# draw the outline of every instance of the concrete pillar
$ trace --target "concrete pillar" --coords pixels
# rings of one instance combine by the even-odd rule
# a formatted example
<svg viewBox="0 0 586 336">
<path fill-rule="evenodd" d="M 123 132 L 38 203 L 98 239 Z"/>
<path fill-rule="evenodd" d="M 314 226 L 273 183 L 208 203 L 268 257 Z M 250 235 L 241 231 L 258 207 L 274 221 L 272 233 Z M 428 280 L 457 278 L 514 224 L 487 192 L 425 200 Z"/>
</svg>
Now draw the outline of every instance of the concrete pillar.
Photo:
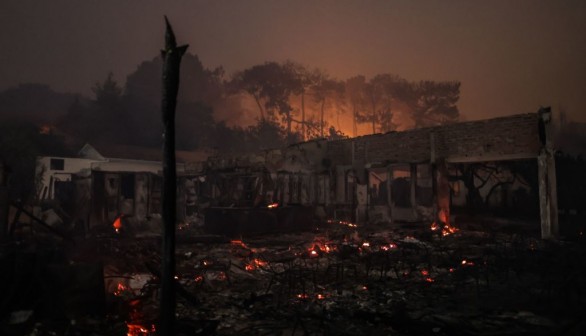
<svg viewBox="0 0 586 336">
<path fill-rule="evenodd" d="M 537 158 L 538 166 L 539 194 L 540 211 L 541 231 L 542 239 L 556 239 L 559 235 L 558 211 L 557 206 L 557 187 L 556 180 L 555 159 L 552 153 L 544 149 Z"/>
<path fill-rule="evenodd" d="M 541 232 L 542 239 L 555 239 L 559 237 L 558 209 L 557 202 L 557 189 L 555 159 L 555 152 L 552 140 L 553 138 L 551 108 L 541 108 L 538 112 L 540 117 L 539 128 L 540 138 L 542 145 L 540 153 L 537 159 L 538 165 L 539 195 L 540 210 Z"/>
<path fill-rule="evenodd" d="M 440 223 L 449 224 L 450 212 L 450 188 L 448 178 L 448 171 L 446 162 L 443 160 L 437 160 L 435 165 L 432 166 L 434 171 L 433 175 L 434 191 L 435 219 L 436 223 Z"/>
<path fill-rule="evenodd" d="M 417 217 L 417 200 L 416 196 L 417 184 L 417 165 L 415 164 L 410 164 L 410 178 L 411 176 L 410 183 L 411 181 L 410 190 L 410 202 L 414 217 Z"/>
</svg>

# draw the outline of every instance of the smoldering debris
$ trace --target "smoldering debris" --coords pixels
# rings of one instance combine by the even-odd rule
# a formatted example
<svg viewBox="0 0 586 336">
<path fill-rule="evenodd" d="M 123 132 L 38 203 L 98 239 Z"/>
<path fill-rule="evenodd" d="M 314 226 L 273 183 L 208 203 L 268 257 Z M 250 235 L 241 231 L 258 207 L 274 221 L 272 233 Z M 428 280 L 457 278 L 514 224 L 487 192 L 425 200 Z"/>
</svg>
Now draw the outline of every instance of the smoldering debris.
<svg viewBox="0 0 586 336">
<path fill-rule="evenodd" d="M 267 234 L 238 239 L 204 234 L 195 226 L 178 231 L 176 288 L 177 298 L 178 331 L 186 335 L 291 335 L 314 334 L 352 335 L 437 335 L 554 334 L 567 330 L 582 331 L 580 323 L 586 298 L 582 287 L 586 276 L 586 269 L 580 261 L 586 254 L 583 242 L 549 242 L 534 238 L 524 232 L 511 230 L 473 231 L 463 225 L 455 233 L 444 235 L 437 231 L 412 227 L 362 227 L 339 221 L 328 221 L 310 231 L 284 234 Z M 96 335 L 156 335 L 159 307 L 160 238 L 156 236 L 138 238 L 117 234 L 112 227 L 111 232 L 95 234 L 76 247 L 58 247 L 57 269 L 72 268 L 64 265 L 103 265 L 103 275 L 93 288 L 80 286 L 88 282 L 78 277 L 69 277 L 68 290 L 50 296 L 58 284 L 37 272 L 19 273 L 3 272 L 3 288 L 14 288 L 13 294 L 4 297 L 2 333 L 8 335 L 56 333 L 74 335 L 90 330 Z M 89 302 L 85 298 L 103 298 L 103 312 L 80 311 L 75 302 Z M 18 257 L 4 253 L 2 267 L 8 270 Z M 50 318 L 45 314 L 58 301 L 63 309 L 54 311 Z M 37 302 L 30 299 L 31 293 L 39 293 Z M 21 265 L 32 265 L 33 261 L 21 259 Z"/>
</svg>

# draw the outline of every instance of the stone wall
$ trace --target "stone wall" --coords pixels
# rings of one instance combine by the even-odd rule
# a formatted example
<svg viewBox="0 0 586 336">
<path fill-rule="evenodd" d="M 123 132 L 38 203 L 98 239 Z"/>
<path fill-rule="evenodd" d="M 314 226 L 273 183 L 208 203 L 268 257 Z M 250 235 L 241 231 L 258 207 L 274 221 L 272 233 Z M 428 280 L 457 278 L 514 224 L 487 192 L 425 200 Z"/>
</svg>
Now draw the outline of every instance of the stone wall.
<svg viewBox="0 0 586 336">
<path fill-rule="evenodd" d="M 328 157 L 336 164 L 350 164 L 350 158 L 355 163 L 412 163 L 429 162 L 438 158 L 455 161 L 483 161 L 502 160 L 520 158 L 536 158 L 541 147 L 539 136 L 539 114 L 531 113 L 484 120 L 458 123 L 450 125 L 371 135 L 345 140 L 330 142 L 328 146 Z"/>
</svg>

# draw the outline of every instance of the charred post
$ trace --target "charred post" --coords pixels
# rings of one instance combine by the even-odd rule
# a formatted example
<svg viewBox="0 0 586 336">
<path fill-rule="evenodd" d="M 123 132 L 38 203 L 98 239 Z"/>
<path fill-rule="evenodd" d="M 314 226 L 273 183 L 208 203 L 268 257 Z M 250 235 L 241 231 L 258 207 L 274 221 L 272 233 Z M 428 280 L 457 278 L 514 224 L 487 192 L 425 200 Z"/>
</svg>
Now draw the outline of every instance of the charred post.
<svg viewBox="0 0 586 336">
<path fill-rule="evenodd" d="M 161 284 L 160 329 L 161 335 L 174 335 L 175 305 L 175 287 L 174 283 L 175 267 L 175 235 L 176 213 L 176 172 L 175 149 L 175 113 L 179 81 L 179 73 L 181 58 L 187 49 L 187 45 L 177 47 L 175 36 L 169 22 L 165 16 L 166 28 L 165 49 L 161 51 L 164 62 L 163 69 L 162 118 L 164 128 L 163 139 L 163 194 L 162 215 L 164 228 L 163 237 L 162 266 Z"/>
<path fill-rule="evenodd" d="M 8 228 L 8 189 L 7 184 L 8 176 L 8 172 L 4 164 L 0 160 L 0 242 L 7 240 Z"/>
</svg>

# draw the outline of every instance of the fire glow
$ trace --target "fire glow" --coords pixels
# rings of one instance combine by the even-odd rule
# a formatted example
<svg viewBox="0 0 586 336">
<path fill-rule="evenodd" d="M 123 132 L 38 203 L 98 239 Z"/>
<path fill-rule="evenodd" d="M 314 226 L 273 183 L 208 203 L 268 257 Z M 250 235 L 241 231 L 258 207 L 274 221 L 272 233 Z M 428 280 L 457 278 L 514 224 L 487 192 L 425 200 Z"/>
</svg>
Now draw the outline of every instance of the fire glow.
<svg viewBox="0 0 586 336">
<path fill-rule="evenodd" d="M 122 215 L 121 215 L 117 217 L 113 223 L 113 225 L 112 225 L 115 230 L 116 233 L 119 233 L 121 228 L 122 228 L 122 223 L 121 221 Z"/>
<path fill-rule="evenodd" d="M 466 260 L 465 258 L 464 260 L 462 260 L 461 264 L 464 266 L 474 266 L 474 262 Z"/>
<path fill-rule="evenodd" d="M 255 250 L 249 247 L 241 240 L 231 240 L 231 244 L 237 246 L 239 246 L 245 249 L 253 251 Z"/>
<path fill-rule="evenodd" d="M 144 326 L 137 324 L 132 324 L 128 323 L 127 325 L 128 329 L 127 336 L 144 336 L 155 335 L 156 330 L 154 324 L 149 327 Z"/>
<path fill-rule="evenodd" d="M 454 233 L 458 231 L 459 230 L 455 227 L 448 224 L 444 224 L 443 228 L 435 222 L 434 221 L 431 225 L 430 229 L 433 231 L 437 231 L 441 229 L 442 236 L 446 236 Z"/>
<path fill-rule="evenodd" d="M 116 290 L 113 294 L 116 296 L 120 296 L 126 291 L 128 291 L 128 288 L 121 283 L 119 283 L 117 284 L 117 288 Z"/>
<path fill-rule="evenodd" d="M 330 219 L 326 221 L 328 222 L 326 223 L 331 224 L 337 224 L 350 227 L 352 228 L 356 228 L 358 226 L 355 224 L 347 221 L 339 220 L 334 220 Z"/>
<path fill-rule="evenodd" d="M 253 258 L 251 262 L 246 265 L 245 268 L 248 271 L 253 271 L 260 268 L 264 267 L 268 265 L 268 262 L 262 260 L 257 258 Z"/>
<path fill-rule="evenodd" d="M 279 203 L 272 203 L 268 205 L 267 208 L 273 209 L 278 207 L 279 205 Z"/>
<path fill-rule="evenodd" d="M 321 242 L 314 242 L 312 247 L 308 249 L 309 256 L 312 257 L 317 257 L 321 255 L 319 254 L 325 253 L 327 254 L 332 252 L 335 250 L 335 246 L 332 246 L 328 244 Z"/>
</svg>

